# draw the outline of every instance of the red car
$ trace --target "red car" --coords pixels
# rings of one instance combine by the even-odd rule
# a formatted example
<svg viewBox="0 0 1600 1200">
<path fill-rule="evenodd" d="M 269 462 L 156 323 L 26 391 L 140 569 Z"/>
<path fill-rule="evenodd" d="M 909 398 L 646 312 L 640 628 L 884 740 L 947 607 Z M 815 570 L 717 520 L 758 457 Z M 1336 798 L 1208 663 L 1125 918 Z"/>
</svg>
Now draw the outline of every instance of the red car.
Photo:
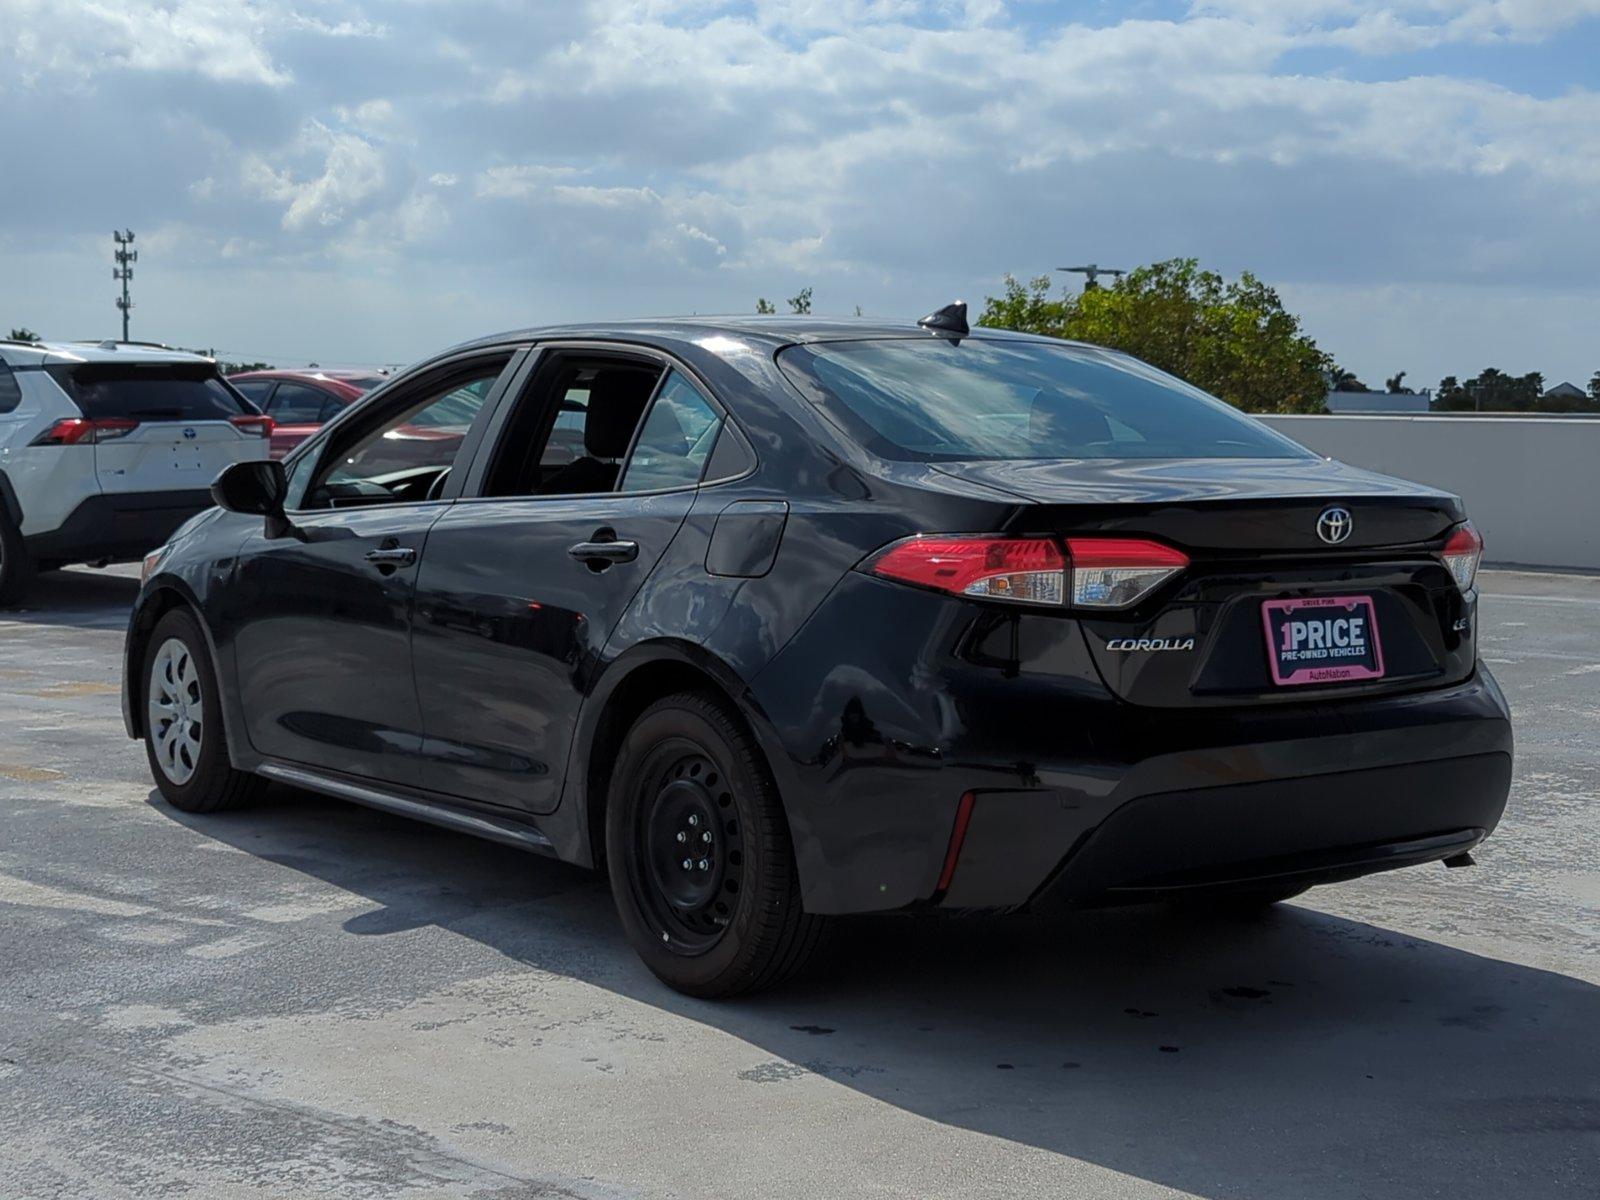
<svg viewBox="0 0 1600 1200">
<path fill-rule="evenodd" d="M 229 376 L 228 381 L 275 422 L 270 441 L 270 453 L 273 458 L 281 458 L 346 407 L 386 380 L 386 374 L 368 370 L 285 369 L 243 372 Z"/>
</svg>

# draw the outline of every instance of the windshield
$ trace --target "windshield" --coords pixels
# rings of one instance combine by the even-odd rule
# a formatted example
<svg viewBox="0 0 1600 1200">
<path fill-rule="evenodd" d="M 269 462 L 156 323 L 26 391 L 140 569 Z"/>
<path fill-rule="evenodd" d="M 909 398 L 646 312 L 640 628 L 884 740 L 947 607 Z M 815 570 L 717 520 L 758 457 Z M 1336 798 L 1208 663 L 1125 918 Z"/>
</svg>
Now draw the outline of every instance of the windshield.
<svg viewBox="0 0 1600 1200">
<path fill-rule="evenodd" d="M 1202 391 L 1125 355 L 1091 348 L 1043 343 L 933 338 L 923 340 L 865 341 L 792 346 L 779 353 L 778 363 L 790 380 L 864 445 L 884 457 L 913 460 L 1139 458 L 1306 458 L 1310 452 Z"/>
</svg>

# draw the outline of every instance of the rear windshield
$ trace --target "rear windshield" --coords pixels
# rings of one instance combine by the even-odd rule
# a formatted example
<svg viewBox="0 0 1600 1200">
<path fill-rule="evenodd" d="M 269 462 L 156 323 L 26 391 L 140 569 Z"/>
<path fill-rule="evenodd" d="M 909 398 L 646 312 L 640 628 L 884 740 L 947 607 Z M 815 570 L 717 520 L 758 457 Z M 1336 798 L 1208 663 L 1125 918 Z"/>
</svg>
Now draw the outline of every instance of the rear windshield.
<svg viewBox="0 0 1600 1200">
<path fill-rule="evenodd" d="M 86 418 L 130 418 L 144 422 L 167 420 L 193 422 L 222 420 L 256 410 L 219 378 L 213 365 L 165 364 L 139 367 L 119 364 L 89 364 L 73 367 L 49 367 L 50 374 L 75 402 Z"/>
<path fill-rule="evenodd" d="M 1217 399 L 1137 360 L 1112 352 L 1039 343 L 933 339 L 865 341 L 792 346 L 779 353 L 778 364 L 793 383 L 871 451 L 889 458 L 916 460 L 1135 458 L 1306 458 L 1309 452 Z"/>
</svg>

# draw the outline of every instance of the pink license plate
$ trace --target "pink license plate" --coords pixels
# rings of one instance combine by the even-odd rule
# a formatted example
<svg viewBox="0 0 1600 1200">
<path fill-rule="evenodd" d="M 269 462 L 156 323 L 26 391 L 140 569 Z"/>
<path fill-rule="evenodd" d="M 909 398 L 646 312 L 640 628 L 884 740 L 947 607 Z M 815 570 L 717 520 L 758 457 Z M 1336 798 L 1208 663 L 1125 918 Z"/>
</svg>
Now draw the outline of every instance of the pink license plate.
<svg viewBox="0 0 1600 1200">
<path fill-rule="evenodd" d="M 1263 607 L 1268 656 L 1274 682 L 1279 685 L 1323 684 L 1381 678 L 1385 671 L 1373 598 L 1368 594 L 1265 601 Z"/>
</svg>

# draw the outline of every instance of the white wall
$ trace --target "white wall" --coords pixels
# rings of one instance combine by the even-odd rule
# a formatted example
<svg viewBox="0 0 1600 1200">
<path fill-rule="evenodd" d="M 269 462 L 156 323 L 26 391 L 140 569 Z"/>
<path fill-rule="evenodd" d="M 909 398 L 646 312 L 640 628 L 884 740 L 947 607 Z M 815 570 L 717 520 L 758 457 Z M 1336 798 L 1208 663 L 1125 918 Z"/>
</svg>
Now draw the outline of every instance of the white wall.
<svg viewBox="0 0 1600 1200">
<path fill-rule="evenodd" d="M 1363 415 L 1359 416 L 1269 416 L 1263 421 L 1318 453 L 1357 466 L 1429 484 L 1460 495 L 1474 524 L 1485 538 L 1487 562 L 1551 567 L 1600 569 L 1600 419 L 1576 418 Z"/>
</svg>

